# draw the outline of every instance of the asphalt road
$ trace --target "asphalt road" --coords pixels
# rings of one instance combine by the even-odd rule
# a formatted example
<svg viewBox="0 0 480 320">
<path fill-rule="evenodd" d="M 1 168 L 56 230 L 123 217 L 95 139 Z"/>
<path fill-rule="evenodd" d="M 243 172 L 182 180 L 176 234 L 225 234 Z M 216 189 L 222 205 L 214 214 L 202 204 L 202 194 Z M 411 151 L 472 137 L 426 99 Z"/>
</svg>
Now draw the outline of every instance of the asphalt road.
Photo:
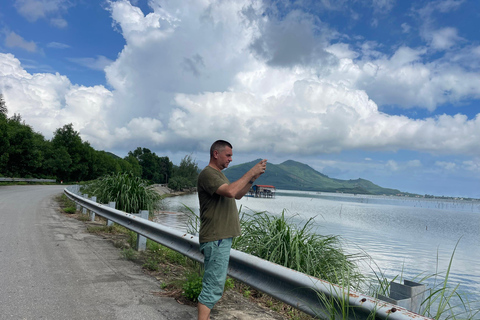
<svg viewBox="0 0 480 320">
<path fill-rule="evenodd" d="M 0 186 L 0 319 L 183 319 L 196 319 L 196 308 L 178 304 L 173 298 L 159 297 L 151 293 L 161 291 L 158 281 L 144 274 L 140 267 L 129 261 L 121 259 L 118 249 L 109 242 L 97 236 L 86 233 L 84 224 L 74 219 L 68 218 L 57 212 L 54 197 L 63 191 L 64 186 Z"/>
</svg>

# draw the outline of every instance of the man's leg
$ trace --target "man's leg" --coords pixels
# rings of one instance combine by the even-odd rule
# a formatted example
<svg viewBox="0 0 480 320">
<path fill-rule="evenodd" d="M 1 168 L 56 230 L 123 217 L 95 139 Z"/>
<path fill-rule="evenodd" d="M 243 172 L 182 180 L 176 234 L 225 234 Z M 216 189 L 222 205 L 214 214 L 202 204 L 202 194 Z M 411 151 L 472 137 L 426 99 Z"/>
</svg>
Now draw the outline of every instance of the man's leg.
<svg viewBox="0 0 480 320">
<path fill-rule="evenodd" d="M 210 319 L 210 315 L 211 309 L 199 302 L 198 305 L 198 320 L 208 320 Z"/>
<path fill-rule="evenodd" d="M 232 243 L 232 238 L 200 244 L 200 250 L 204 255 L 204 273 L 202 283 L 202 290 L 198 299 L 198 312 L 199 320 L 205 320 L 209 319 L 210 312 L 214 305 L 216 304 L 223 294 L 224 287 L 227 273 L 230 251 Z"/>
</svg>

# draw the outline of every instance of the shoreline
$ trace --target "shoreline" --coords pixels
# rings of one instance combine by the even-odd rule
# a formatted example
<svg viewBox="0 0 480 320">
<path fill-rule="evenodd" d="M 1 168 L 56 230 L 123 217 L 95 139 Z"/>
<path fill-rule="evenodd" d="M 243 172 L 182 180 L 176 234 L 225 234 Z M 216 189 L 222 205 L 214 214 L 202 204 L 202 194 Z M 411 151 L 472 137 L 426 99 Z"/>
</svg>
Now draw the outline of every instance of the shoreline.
<svg viewBox="0 0 480 320">
<path fill-rule="evenodd" d="M 175 191 L 169 188 L 164 184 L 154 184 L 152 186 L 159 195 L 163 198 L 167 197 L 178 196 L 188 194 L 193 192 L 191 191 Z"/>
</svg>

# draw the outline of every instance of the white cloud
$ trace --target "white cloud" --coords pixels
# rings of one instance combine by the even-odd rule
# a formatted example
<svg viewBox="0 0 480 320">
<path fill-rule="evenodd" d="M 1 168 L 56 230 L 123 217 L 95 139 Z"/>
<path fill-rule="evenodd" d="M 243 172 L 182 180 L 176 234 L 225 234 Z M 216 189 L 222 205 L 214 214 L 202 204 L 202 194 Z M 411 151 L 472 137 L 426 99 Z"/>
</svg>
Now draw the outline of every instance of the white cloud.
<svg viewBox="0 0 480 320">
<path fill-rule="evenodd" d="M 402 23 L 401 26 L 403 34 L 404 33 L 409 33 L 411 29 L 411 26 L 410 25 L 406 23 Z"/>
<path fill-rule="evenodd" d="M 436 160 L 435 165 L 441 168 L 449 171 L 454 169 L 456 168 L 456 164 L 452 162 L 438 161 L 437 162 Z"/>
<path fill-rule="evenodd" d="M 310 16 L 295 12 L 282 21 L 263 16 L 259 2 L 239 1 L 165 2 L 151 1 L 153 11 L 147 15 L 126 1 L 109 2 L 111 15 L 127 43 L 111 65 L 107 58 L 81 59 L 74 62 L 105 70 L 111 91 L 102 86 L 88 87 L 72 85 L 67 77 L 57 74 L 29 74 L 13 55 L 0 53 L 0 89 L 4 94 L 10 112 L 21 113 L 28 123 L 48 136 L 57 128 L 70 122 L 98 149 L 110 148 L 132 150 L 140 145 L 170 150 L 191 151 L 219 138 L 230 140 L 241 152 L 258 151 L 280 154 L 314 155 L 359 149 L 389 151 L 412 150 L 437 154 L 479 154 L 480 116 L 470 119 L 460 114 L 453 116 L 445 115 L 417 120 L 402 116 L 389 115 L 379 111 L 378 105 L 393 103 L 406 107 L 419 106 L 433 110 L 442 103 L 462 101 L 466 97 L 480 97 L 479 74 L 443 60 L 426 62 L 427 48 L 400 47 L 391 55 L 384 54 L 376 42 L 364 42 L 356 46 L 331 40 L 336 35 Z M 393 160 L 385 165 L 392 170 L 423 165 L 417 159 L 402 165 Z M 305 35 L 293 40 L 293 34 L 303 31 Z M 472 49 L 464 55 L 473 56 Z"/>
<path fill-rule="evenodd" d="M 366 91 L 371 98 L 379 105 L 390 105 L 395 104 L 405 108 L 418 107 L 433 111 L 440 105 L 447 103 L 455 104 L 467 99 L 480 98 L 480 87 L 476 84 L 480 82 L 480 73 L 477 73 L 480 60 L 474 49 L 467 47 L 442 59 L 427 63 L 427 48 L 421 48 L 399 47 L 391 57 L 383 54 L 368 59 L 373 50 L 369 47 L 366 55 L 360 60 L 354 60 L 350 58 L 342 58 L 346 55 L 341 52 L 338 57 L 340 69 L 334 70 L 328 75 L 329 79 L 351 83 L 355 87 Z M 338 50 L 329 52 L 337 54 Z"/>
<path fill-rule="evenodd" d="M 47 44 L 47 47 L 57 49 L 66 49 L 71 47 L 72 46 L 63 43 L 55 42 L 51 42 Z"/>
<path fill-rule="evenodd" d="M 22 37 L 14 32 L 7 32 L 5 39 L 5 45 L 10 48 L 14 47 L 18 47 L 28 51 L 33 52 L 37 51 L 37 47 L 35 42 L 31 41 L 27 41 Z"/>
<path fill-rule="evenodd" d="M 60 16 L 71 6 L 71 2 L 67 0 L 15 0 L 15 6 L 19 14 L 31 22 L 35 22 L 39 19 L 49 19 L 51 24 L 59 28 L 63 28 L 67 26 L 67 22 Z"/>
<path fill-rule="evenodd" d="M 91 69 L 96 70 L 104 71 L 105 68 L 113 62 L 113 61 L 101 55 L 99 55 L 95 58 L 68 58 L 68 60 Z"/>
<path fill-rule="evenodd" d="M 458 35 L 458 31 L 454 28 L 449 27 L 434 31 L 428 36 L 432 38 L 431 39 L 431 45 L 434 49 L 443 50 L 449 49 L 462 39 Z"/>
<path fill-rule="evenodd" d="M 111 101 L 112 93 L 101 86 L 88 87 L 73 85 L 64 75 L 45 73 L 30 74 L 23 69 L 19 61 L 12 54 L 0 54 L 0 90 L 4 95 L 10 114 L 21 114 L 24 119 L 38 131 L 42 132 L 49 139 L 56 129 L 68 123 L 73 123 L 76 130 L 81 131 L 83 138 L 87 136 L 92 144 L 99 146 L 106 147 L 111 140 L 102 141 L 105 137 L 101 133 L 109 130 L 105 114 L 112 105 Z"/>
<path fill-rule="evenodd" d="M 421 161 L 417 159 L 415 160 L 411 160 L 407 162 L 407 167 L 421 167 L 422 165 Z"/>
<path fill-rule="evenodd" d="M 52 18 L 51 20 L 50 18 L 50 23 L 54 26 L 58 28 L 64 28 L 68 26 L 68 22 L 65 19 L 61 18 Z"/>
<path fill-rule="evenodd" d="M 372 0 L 372 5 L 374 8 L 375 12 L 387 13 L 392 9 L 395 4 L 396 0 Z"/>
<path fill-rule="evenodd" d="M 462 163 L 462 167 L 466 169 L 464 170 L 470 171 L 476 173 L 480 173 L 480 160 L 479 158 L 475 158 L 475 159 L 465 161 Z"/>
<path fill-rule="evenodd" d="M 386 164 L 386 168 L 392 171 L 396 171 L 399 170 L 399 166 L 395 160 L 388 160 Z"/>
</svg>

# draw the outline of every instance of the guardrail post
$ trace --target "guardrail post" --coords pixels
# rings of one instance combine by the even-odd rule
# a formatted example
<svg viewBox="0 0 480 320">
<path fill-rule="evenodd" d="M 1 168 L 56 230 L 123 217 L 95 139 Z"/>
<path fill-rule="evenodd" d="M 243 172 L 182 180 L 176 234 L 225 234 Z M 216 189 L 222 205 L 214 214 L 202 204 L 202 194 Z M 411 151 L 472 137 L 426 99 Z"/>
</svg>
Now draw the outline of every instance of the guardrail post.
<svg viewBox="0 0 480 320">
<path fill-rule="evenodd" d="M 110 202 L 109 201 L 108 206 L 111 208 L 115 209 L 116 205 L 116 202 Z M 113 221 L 107 219 L 107 226 L 109 227 L 113 225 Z"/>
<path fill-rule="evenodd" d="M 87 214 L 87 210 L 86 207 L 82 207 L 82 214 Z M 84 194 L 80 194 L 80 196 L 84 198 L 88 198 L 88 194 L 86 197 Z"/>
<path fill-rule="evenodd" d="M 137 234 L 136 250 L 139 251 L 145 251 L 146 249 L 146 244 L 147 240 L 146 237 L 143 236 L 139 234 Z M 141 210 L 139 214 L 137 216 L 141 217 L 141 218 L 149 220 L 148 219 L 149 210 Z"/>
<path fill-rule="evenodd" d="M 93 222 L 95 221 L 95 213 L 94 211 L 90 211 L 90 221 Z M 95 202 L 97 201 L 97 197 L 95 196 L 93 196 L 89 199 Z"/>
<path fill-rule="evenodd" d="M 390 283 L 390 292 L 389 297 L 379 295 L 378 298 L 384 301 L 395 304 L 415 313 L 421 314 L 423 310 L 421 305 L 424 299 L 424 294 L 426 290 L 426 285 L 407 280 L 404 280 L 404 284 L 397 283 L 393 282 Z"/>
</svg>

